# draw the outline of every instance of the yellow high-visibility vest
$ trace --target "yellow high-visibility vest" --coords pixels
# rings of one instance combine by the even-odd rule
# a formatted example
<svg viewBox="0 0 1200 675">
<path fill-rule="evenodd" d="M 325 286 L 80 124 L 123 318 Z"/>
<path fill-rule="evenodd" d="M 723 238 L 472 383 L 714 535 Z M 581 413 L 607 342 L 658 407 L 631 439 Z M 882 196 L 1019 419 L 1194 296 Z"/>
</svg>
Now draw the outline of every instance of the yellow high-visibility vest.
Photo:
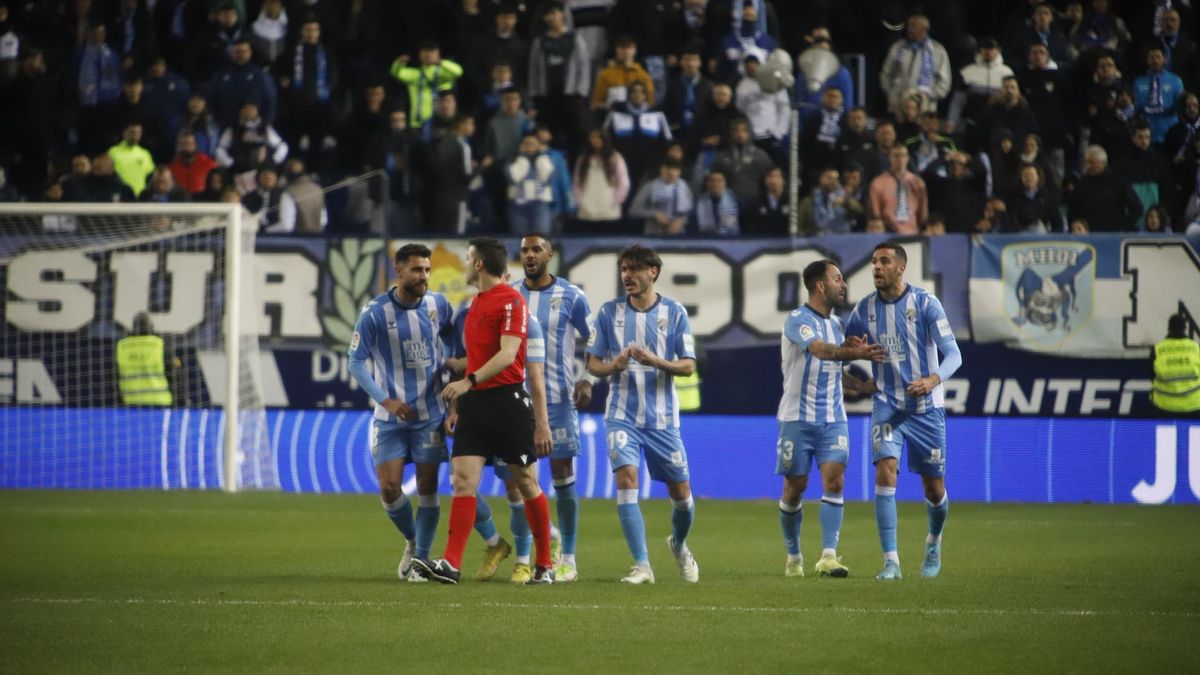
<svg viewBox="0 0 1200 675">
<path fill-rule="evenodd" d="M 680 412 L 693 412 L 699 410 L 701 405 L 700 382 L 698 370 L 695 370 L 692 375 L 684 377 L 675 377 L 674 382 L 676 389 Z"/>
<path fill-rule="evenodd" d="M 116 349 L 117 372 L 119 379 L 119 388 L 125 405 L 156 406 L 173 406 L 173 398 L 165 372 L 164 357 L 164 343 L 161 337 L 149 335 L 127 337 L 118 341 Z"/>
<path fill-rule="evenodd" d="M 1200 411 L 1200 346 L 1195 341 L 1185 338 L 1167 338 L 1154 346 L 1154 376 L 1151 398 L 1152 403 L 1164 411 L 1185 413 Z"/>
</svg>

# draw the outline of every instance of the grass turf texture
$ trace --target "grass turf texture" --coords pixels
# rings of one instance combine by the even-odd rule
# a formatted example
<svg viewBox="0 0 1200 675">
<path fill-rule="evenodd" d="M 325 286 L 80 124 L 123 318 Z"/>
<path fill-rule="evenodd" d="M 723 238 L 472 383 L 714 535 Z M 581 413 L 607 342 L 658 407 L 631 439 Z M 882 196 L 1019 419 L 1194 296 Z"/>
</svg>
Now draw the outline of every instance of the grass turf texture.
<svg viewBox="0 0 1200 675">
<path fill-rule="evenodd" d="M 923 503 L 900 504 L 900 551 L 905 578 L 897 583 L 875 581 L 880 561 L 872 504 L 848 503 L 841 552 L 852 576 L 844 580 L 814 578 L 812 566 L 819 554 L 818 504 L 808 503 L 802 541 L 808 578 L 787 580 L 775 503 L 699 501 L 690 545 L 701 566 L 701 584 L 685 585 L 666 549 L 670 506 L 666 501 L 643 502 L 656 586 L 629 587 L 616 583 L 630 563 L 612 502 L 587 500 L 581 505 L 580 582 L 533 589 L 507 584 L 512 559 L 505 561 L 495 583 L 401 584 L 394 575 L 402 541 L 372 496 L 125 492 L 0 492 L 0 670 L 27 672 L 83 670 L 397 671 L 584 672 L 878 671 L 991 672 L 1176 671 L 1193 667 L 1195 637 L 1200 628 L 1200 510 L 1193 507 L 1133 507 L 952 504 L 945 540 L 943 577 L 931 581 L 919 577 L 926 517 Z M 463 576 L 474 573 L 483 545 L 473 534 Z M 499 528 L 507 532 L 508 510 L 502 500 L 492 500 Z M 445 497 L 435 555 L 442 549 L 449 508 Z"/>
</svg>

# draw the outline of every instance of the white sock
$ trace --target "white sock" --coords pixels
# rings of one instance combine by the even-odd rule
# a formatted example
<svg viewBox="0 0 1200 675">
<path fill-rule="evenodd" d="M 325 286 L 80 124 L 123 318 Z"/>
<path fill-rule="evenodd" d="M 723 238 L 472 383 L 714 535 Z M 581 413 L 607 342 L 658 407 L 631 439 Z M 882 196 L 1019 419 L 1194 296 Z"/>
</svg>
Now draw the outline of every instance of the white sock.
<svg viewBox="0 0 1200 675">
<path fill-rule="evenodd" d="M 499 543 L 500 537 L 498 532 L 489 538 L 484 541 L 488 547 L 494 547 Z"/>
<path fill-rule="evenodd" d="M 561 539 L 561 533 L 557 527 L 551 522 L 551 539 Z"/>
<path fill-rule="evenodd" d="M 931 534 L 927 534 L 926 543 L 929 544 L 940 544 L 942 539 L 942 535 L 935 536 Z"/>
<path fill-rule="evenodd" d="M 885 565 L 888 561 L 892 561 L 898 565 L 900 563 L 897 551 L 890 551 L 884 554 L 884 559 Z"/>
<path fill-rule="evenodd" d="M 516 561 L 517 564 L 522 564 L 529 565 L 531 559 L 530 555 L 526 555 L 522 556 L 517 556 Z"/>
<path fill-rule="evenodd" d="M 576 559 L 575 554 L 563 554 L 563 565 L 576 566 Z"/>
<path fill-rule="evenodd" d="M 825 548 L 822 552 L 822 557 L 832 557 L 836 558 L 836 550 L 831 548 Z"/>
<path fill-rule="evenodd" d="M 803 558 L 802 555 L 796 554 L 797 555 L 789 554 L 787 556 L 787 562 L 790 563 L 803 562 Z"/>
</svg>

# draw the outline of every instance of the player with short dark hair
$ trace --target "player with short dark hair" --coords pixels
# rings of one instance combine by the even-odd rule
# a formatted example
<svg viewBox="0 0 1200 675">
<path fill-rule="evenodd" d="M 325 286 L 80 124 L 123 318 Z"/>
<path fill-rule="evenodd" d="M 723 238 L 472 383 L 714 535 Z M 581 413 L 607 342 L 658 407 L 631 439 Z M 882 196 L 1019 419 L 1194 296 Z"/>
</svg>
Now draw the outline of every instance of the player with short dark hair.
<svg viewBox="0 0 1200 675">
<path fill-rule="evenodd" d="M 405 244 L 394 254 L 398 285 L 368 303 L 360 315 L 349 345 L 349 369 L 356 382 L 376 402 L 370 439 L 383 505 L 390 519 L 404 536 L 407 544 L 398 570 L 401 578 L 423 582 L 424 578 L 412 572 L 412 558 L 428 556 L 440 515 L 437 493 L 439 465 L 448 458 L 442 426 L 446 410 L 438 391 L 443 360 L 443 346 L 449 344 L 453 333 L 452 309 L 444 295 L 428 291 L 431 250 L 422 244 Z M 489 545 L 488 556 L 505 555 L 509 545 L 497 536 L 487 504 L 481 501 L 474 518 L 477 528 Z M 419 505 L 414 523 L 412 506 L 401 488 L 405 465 L 415 462 Z"/>
<path fill-rule="evenodd" d="M 444 387 L 441 398 L 457 406 L 457 422 L 452 457 L 452 484 L 454 491 L 448 541 L 442 560 L 414 559 L 414 567 L 424 577 L 451 585 L 459 582 L 461 561 L 477 506 L 476 490 L 486 459 L 499 459 L 509 466 L 525 499 L 527 519 L 535 541 L 537 561 L 530 584 L 550 584 L 554 578 L 550 548 L 549 505 L 530 467 L 539 457 L 550 454 L 551 439 L 543 408 L 536 409 L 524 389 L 528 314 L 522 295 L 504 283 L 507 255 L 503 242 L 480 236 L 470 240 L 466 263 L 466 282 L 479 288 L 463 331 L 467 355 L 466 377 Z"/>
<path fill-rule="evenodd" d="M 868 341 L 882 345 L 886 352 L 884 360 L 872 366 L 875 385 L 871 428 L 874 464 L 876 468 L 876 517 L 885 566 L 877 578 L 887 580 L 902 578 L 896 542 L 896 513 L 895 496 L 898 460 L 904 445 L 908 446 L 908 469 L 921 476 L 927 503 L 928 531 L 922 577 L 936 577 L 940 573 L 942 532 L 949 511 L 945 486 L 946 438 L 943 383 L 961 366 L 963 360 L 941 302 L 931 293 L 903 281 L 907 260 L 906 251 L 898 244 L 886 242 L 875 246 L 871 260 L 876 291 L 859 301 L 847 322 L 847 335 L 864 335 Z"/>
<path fill-rule="evenodd" d="M 598 313 L 587 351 L 587 369 L 593 376 L 612 377 L 605 416 L 610 464 L 616 477 L 618 511 L 623 533 L 635 563 L 622 583 L 639 584 L 655 582 L 646 547 L 644 521 L 638 502 L 638 470 L 643 452 L 652 478 L 666 483 L 673 506 L 672 533 L 667 542 L 685 582 L 699 582 L 699 567 L 685 543 L 695 515 L 686 454 L 679 432 L 679 408 L 673 377 L 686 377 L 695 372 L 695 348 L 685 308 L 679 303 L 658 294 L 653 288 L 662 268 L 662 259 L 651 249 L 637 244 L 622 251 L 619 257 L 621 277 L 627 296 L 606 302 Z"/>
<path fill-rule="evenodd" d="M 790 313 L 784 325 L 781 347 L 783 390 L 777 413 L 779 427 L 776 474 L 784 476 L 783 493 L 779 503 L 781 527 L 787 552 L 785 577 L 804 577 L 803 559 L 800 549 L 803 493 L 807 486 L 809 470 L 814 460 L 820 472 L 824 491 L 821 501 L 822 554 L 814 569 L 822 576 L 845 577 L 850 573 L 836 553 L 844 511 L 843 490 L 845 469 L 849 456 L 848 431 L 842 391 L 844 377 L 858 387 L 857 379 L 842 373 L 841 362 L 857 359 L 881 361 L 885 352 L 880 345 L 869 345 L 860 337 L 846 338 L 834 310 L 847 306 L 847 286 L 839 267 L 831 260 L 817 260 L 803 270 L 804 284 L 809 293 L 809 302 Z"/>
</svg>

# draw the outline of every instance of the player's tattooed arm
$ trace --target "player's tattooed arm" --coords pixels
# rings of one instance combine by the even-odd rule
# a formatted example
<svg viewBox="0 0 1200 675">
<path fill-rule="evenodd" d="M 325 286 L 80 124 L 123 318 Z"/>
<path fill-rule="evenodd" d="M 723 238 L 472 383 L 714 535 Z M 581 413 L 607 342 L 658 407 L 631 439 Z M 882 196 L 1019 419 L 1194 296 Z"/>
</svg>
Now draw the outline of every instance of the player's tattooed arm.
<svg viewBox="0 0 1200 675">
<path fill-rule="evenodd" d="M 885 355 L 885 351 L 881 345 L 867 343 L 865 337 L 851 336 L 840 346 L 820 340 L 815 340 L 809 344 L 808 351 L 818 358 L 825 360 L 847 361 L 860 359 L 881 362 Z"/>
</svg>

